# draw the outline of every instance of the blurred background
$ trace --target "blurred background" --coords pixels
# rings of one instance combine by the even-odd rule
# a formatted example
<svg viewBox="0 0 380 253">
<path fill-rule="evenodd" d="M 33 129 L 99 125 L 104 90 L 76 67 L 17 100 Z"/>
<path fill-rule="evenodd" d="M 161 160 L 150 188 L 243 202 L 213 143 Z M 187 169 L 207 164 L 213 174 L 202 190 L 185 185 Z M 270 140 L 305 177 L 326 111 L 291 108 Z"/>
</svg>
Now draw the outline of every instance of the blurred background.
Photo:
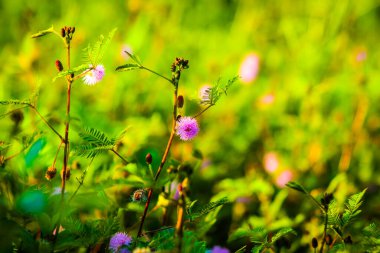
<svg viewBox="0 0 380 253">
<path fill-rule="evenodd" d="M 199 118 L 201 132 L 198 137 L 185 143 L 176 138 L 170 157 L 183 161 L 194 161 L 193 150 L 202 153 L 202 158 L 192 177 L 191 198 L 205 202 L 227 196 L 233 203 L 223 209 L 217 222 L 208 235 L 209 245 L 224 244 L 230 232 L 241 226 L 266 227 L 273 230 L 286 226 L 298 227 L 304 233 L 300 245 L 309 243 L 312 237 L 321 232 L 317 220 L 308 217 L 315 207 L 299 194 L 283 187 L 291 180 L 300 182 L 317 197 L 326 191 L 333 192 L 337 201 L 343 201 L 349 195 L 368 188 L 362 214 L 363 222 L 378 220 L 380 172 L 380 107 L 378 102 L 380 97 L 380 53 L 379 49 L 380 5 L 377 0 L 353 1 L 250 1 L 224 0 L 202 1 L 135 0 L 131 1 L 32 1 L 1 1 L 0 72 L 0 100 L 12 99 L 26 99 L 39 88 L 37 108 L 63 133 L 66 97 L 66 85 L 62 79 L 52 81 L 57 72 L 54 63 L 58 59 L 65 63 L 65 50 L 59 38 L 54 36 L 33 40 L 30 35 L 53 26 L 58 32 L 62 26 L 76 26 L 72 48 L 72 66 L 82 65 L 82 49 L 94 41 L 102 34 L 107 35 L 113 28 L 117 30 L 104 58 L 106 74 L 102 82 L 90 87 L 79 81 L 74 83 L 72 94 L 72 110 L 73 124 L 96 127 L 113 137 L 128 127 L 121 151 L 128 158 L 144 157 L 149 150 L 158 160 L 164 149 L 170 129 L 172 94 L 172 87 L 162 79 L 145 71 L 115 72 L 116 67 L 131 61 L 123 51 L 128 50 L 139 56 L 144 65 L 166 76 L 170 76 L 170 66 L 176 57 L 188 58 L 190 67 L 182 73 L 179 93 L 185 96 L 185 105 L 180 114 L 192 116 L 201 110 L 199 94 L 201 89 L 218 81 L 222 83 L 239 74 L 241 78 L 218 103 Z M 32 110 L 24 109 L 21 116 L 8 115 L 0 117 L 0 140 L 6 143 L 16 143 L 17 135 L 38 130 L 46 133 L 46 144 L 32 165 L 22 156 L 12 163 L 13 172 L 25 176 L 29 185 L 44 181 L 44 173 L 56 151 L 58 140 L 43 124 Z M 93 161 L 98 170 L 90 172 L 89 183 L 95 183 L 105 173 L 115 175 L 115 165 L 107 167 L 106 158 Z M 20 148 L 13 144 L 7 154 L 16 153 Z M 1 115 L 9 112 L 12 108 L 1 106 Z M 78 160 L 87 165 L 88 159 Z M 74 131 L 71 139 L 78 138 Z"/>
</svg>

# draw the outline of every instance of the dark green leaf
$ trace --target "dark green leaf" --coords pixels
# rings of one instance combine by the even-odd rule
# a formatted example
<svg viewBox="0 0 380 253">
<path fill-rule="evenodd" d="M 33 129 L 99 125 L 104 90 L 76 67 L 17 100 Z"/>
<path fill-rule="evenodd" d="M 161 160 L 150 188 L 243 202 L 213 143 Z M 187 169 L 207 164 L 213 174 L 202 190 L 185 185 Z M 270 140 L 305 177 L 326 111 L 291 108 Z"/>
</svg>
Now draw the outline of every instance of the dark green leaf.
<svg viewBox="0 0 380 253">
<path fill-rule="evenodd" d="M 40 31 L 36 33 L 31 36 L 33 38 L 38 38 L 49 34 L 54 32 L 54 30 L 53 26 L 48 29 Z"/>
<path fill-rule="evenodd" d="M 140 69 L 141 67 L 141 66 L 137 64 L 130 63 L 128 64 L 127 64 L 120 66 L 116 68 L 116 71 L 128 71 L 136 69 Z"/>
<path fill-rule="evenodd" d="M 303 186 L 296 182 L 291 181 L 287 183 L 286 186 L 293 189 L 303 193 L 306 194 L 308 194 L 308 192 Z"/>
</svg>

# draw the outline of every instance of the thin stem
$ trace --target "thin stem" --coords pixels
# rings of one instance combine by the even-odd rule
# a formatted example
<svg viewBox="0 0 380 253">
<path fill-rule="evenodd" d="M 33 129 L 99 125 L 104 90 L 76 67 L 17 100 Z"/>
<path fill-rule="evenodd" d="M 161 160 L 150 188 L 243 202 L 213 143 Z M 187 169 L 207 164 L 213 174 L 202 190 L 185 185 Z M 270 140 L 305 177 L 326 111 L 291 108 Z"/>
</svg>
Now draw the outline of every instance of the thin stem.
<svg viewBox="0 0 380 253">
<path fill-rule="evenodd" d="M 79 184 L 74 192 L 70 198 L 68 202 L 72 202 L 71 201 L 75 196 L 81 187 L 83 185 L 84 181 L 87 171 L 91 165 L 94 159 L 94 157 L 93 157 L 90 162 L 86 169 L 83 172 L 80 179 L 77 178 L 77 180 Z"/>
<path fill-rule="evenodd" d="M 178 80 L 176 81 L 177 85 L 175 87 L 173 97 L 174 99 L 173 104 L 173 112 L 172 117 L 173 115 L 172 123 L 172 127 L 170 136 L 163 156 L 160 164 L 156 174 L 154 178 L 154 182 L 157 182 L 159 176 L 164 166 L 167 159 L 168 154 L 170 150 L 171 146 L 175 133 L 176 122 L 177 114 L 177 107 L 178 87 Z M 153 188 L 150 188 L 148 192 L 148 196 L 144 211 L 141 219 L 140 226 L 138 232 L 138 236 L 139 238 L 142 234 L 143 225 L 145 220 L 150 203 L 153 192 Z"/>
<path fill-rule="evenodd" d="M 112 148 L 112 149 L 109 150 L 111 151 L 115 154 L 122 160 L 123 160 L 123 161 L 125 164 L 126 165 L 130 163 L 131 162 L 129 162 L 119 154 L 116 150 Z"/>
<path fill-rule="evenodd" d="M 178 210 L 177 215 L 176 233 L 179 238 L 178 247 L 178 252 L 182 252 L 182 246 L 183 232 L 184 216 L 186 204 L 185 199 L 184 193 L 181 190 L 180 194 L 180 198 Z"/>
<path fill-rule="evenodd" d="M 61 142 L 58 148 L 54 159 L 53 164 L 52 166 L 55 167 L 57 157 L 63 143 L 64 142 Z"/>
<path fill-rule="evenodd" d="M 322 243 L 320 251 L 320 253 L 324 252 L 323 251 L 324 245 L 326 242 L 327 229 L 328 221 L 328 211 L 326 208 L 325 213 L 325 217 L 324 230 Z"/>
<path fill-rule="evenodd" d="M 197 118 L 198 117 L 206 111 L 215 104 L 211 104 L 209 105 L 205 108 L 199 112 L 194 116 L 193 117 L 193 118 Z"/>
<path fill-rule="evenodd" d="M 173 84 L 173 81 L 170 79 L 150 69 L 142 65 L 140 65 L 140 68 L 148 71 L 164 79 Z"/>
<path fill-rule="evenodd" d="M 53 126 L 43 117 L 34 105 L 30 104 L 28 104 L 30 108 L 32 108 L 36 113 L 49 128 L 60 138 L 62 142 L 66 142 L 65 141 L 61 134 L 58 133 L 57 130 L 55 130 Z"/>
</svg>

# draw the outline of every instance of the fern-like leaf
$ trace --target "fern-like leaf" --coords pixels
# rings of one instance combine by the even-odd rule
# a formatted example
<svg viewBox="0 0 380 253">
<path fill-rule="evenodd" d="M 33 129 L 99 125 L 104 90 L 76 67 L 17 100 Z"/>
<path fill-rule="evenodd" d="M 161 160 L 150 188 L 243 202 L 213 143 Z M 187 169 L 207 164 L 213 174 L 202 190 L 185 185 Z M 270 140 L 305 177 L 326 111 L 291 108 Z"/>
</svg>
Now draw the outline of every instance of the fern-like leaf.
<svg viewBox="0 0 380 253">
<path fill-rule="evenodd" d="M 211 106 L 215 105 L 220 98 L 223 94 L 227 95 L 227 91 L 230 89 L 231 85 L 235 83 L 238 79 L 240 77 L 236 76 L 231 79 L 228 80 L 226 84 L 222 85 L 219 78 L 216 84 L 212 87 L 205 90 L 203 95 L 202 96 L 201 104 L 207 105 L 211 105 Z"/>
<path fill-rule="evenodd" d="M 0 101 L 0 105 L 30 105 L 30 100 L 25 100 L 9 99 L 11 100 L 6 100 Z"/>
<path fill-rule="evenodd" d="M 228 197 L 227 199 L 226 197 L 214 202 L 211 202 L 203 206 L 197 208 L 192 206 L 191 208 L 188 208 L 188 212 L 189 214 L 187 218 L 188 218 L 191 220 L 198 218 L 214 210 L 218 207 L 223 205 L 229 203 Z"/>
<path fill-rule="evenodd" d="M 114 35 L 116 28 L 109 33 L 109 35 L 105 38 L 102 34 L 99 38 L 93 45 L 88 45 L 84 50 L 84 61 L 89 64 L 93 66 L 97 66 L 101 61 L 104 55 L 105 51 L 111 40 Z"/>
<path fill-rule="evenodd" d="M 291 228 L 284 228 L 280 229 L 275 235 L 273 235 L 271 242 L 271 244 L 273 244 L 282 237 L 283 237 L 289 234 L 292 234 L 296 236 L 297 235 L 296 231 Z"/>
<path fill-rule="evenodd" d="M 362 204 L 362 199 L 367 189 L 365 189 L 361 192 L 353 195 L 347 200 L 346 207 L 346 208 L 342 216 L 342 227 L 346 226 L 352 222 L 352 221 L 355 217 L 356 216 L 361 213 L 361 209 L 360 211 L 359 209 Z"/>
<path fill-rule="evenodd" d="M 110 139 L 102 132 L 96 129 L 92 128 L 84 128 L 79 134 L 83 141 L 83 143 L 79 144 L 73 145 L 73 150 L 76 155 L 81 156 L 85 156 L 88 158 L 92 158 L 104 152 L 111 150 L 115 145 L 116 139 Z"/>
</svg>

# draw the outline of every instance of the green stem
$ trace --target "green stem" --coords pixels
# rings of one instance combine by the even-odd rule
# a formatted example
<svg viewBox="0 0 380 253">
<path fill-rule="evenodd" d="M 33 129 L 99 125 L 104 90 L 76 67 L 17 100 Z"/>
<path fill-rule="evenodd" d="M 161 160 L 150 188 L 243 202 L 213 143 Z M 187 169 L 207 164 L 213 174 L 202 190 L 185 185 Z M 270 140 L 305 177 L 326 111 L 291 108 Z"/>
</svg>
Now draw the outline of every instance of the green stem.
<svg viewBox="0 0 380 253">
<path fill-rule="evenodd" d="M 320 251 L 320 253 L 324 252 L 323 251 L 324 246 L 326 242 L 327 229 L 328 221 L 328 210 L 325 210 L 325 217 L 324 230 L 322 243 Z"/>
<path fill-rule="evenodd" d="M 33 109 L 36 113 L 49 128 L 60 138 L 62 142 L 66 142 L 65 141 L 61 134 L 60 135 L 51 124 L 43 117 L 34 105 L 30 104 L 28 104 L 29 107 Z"/>
<path fill-rule="evenodd" d="M 140 65 L 140 68 L 148 71 L 164 79 L 173 84 L 172 80 L 152 70 L 142 65 Z"/>
<path fill-rule="evenodd" d="M 156 174 L 154 178 L 154 182 L 157 182 L 159 176 L 164 166 L 172 144 L 173 139 L 174 139 L 176 123 L 177 113 L 177 108 L 178 88 L 178 80 L 176 80 L 176 85 L 174 90 L 173 99 L 174 97 L 173 106 L 173 112 L 172 127 L 170 136 L 163 156 L 160 164 Z M 153 193 L 153 188 L 150 188 L 148 192 L 148 196 L 144 211 L 141 220 L 138 232 L 138 236 L 139 238 L 142 234 L 143 225 L 147 214 Z"/>
<path fill-rule="evenodd" d="M 194 116 L 193 117 L 193 118 L 197 118 L 198 117 L 210 108 L 215 104 L 211 104 L 209 105 L 201 111 L 199 112 Z"/>
<path fill-rule="evenodd" d="M 116 150 L 112 148 L 112 149 L 109 150 L 111 151 L 119 157 L 125 164 L 126 165 L 130 163 L 131 162 L 129 162 L 119 154 Z"/>
</svg>

